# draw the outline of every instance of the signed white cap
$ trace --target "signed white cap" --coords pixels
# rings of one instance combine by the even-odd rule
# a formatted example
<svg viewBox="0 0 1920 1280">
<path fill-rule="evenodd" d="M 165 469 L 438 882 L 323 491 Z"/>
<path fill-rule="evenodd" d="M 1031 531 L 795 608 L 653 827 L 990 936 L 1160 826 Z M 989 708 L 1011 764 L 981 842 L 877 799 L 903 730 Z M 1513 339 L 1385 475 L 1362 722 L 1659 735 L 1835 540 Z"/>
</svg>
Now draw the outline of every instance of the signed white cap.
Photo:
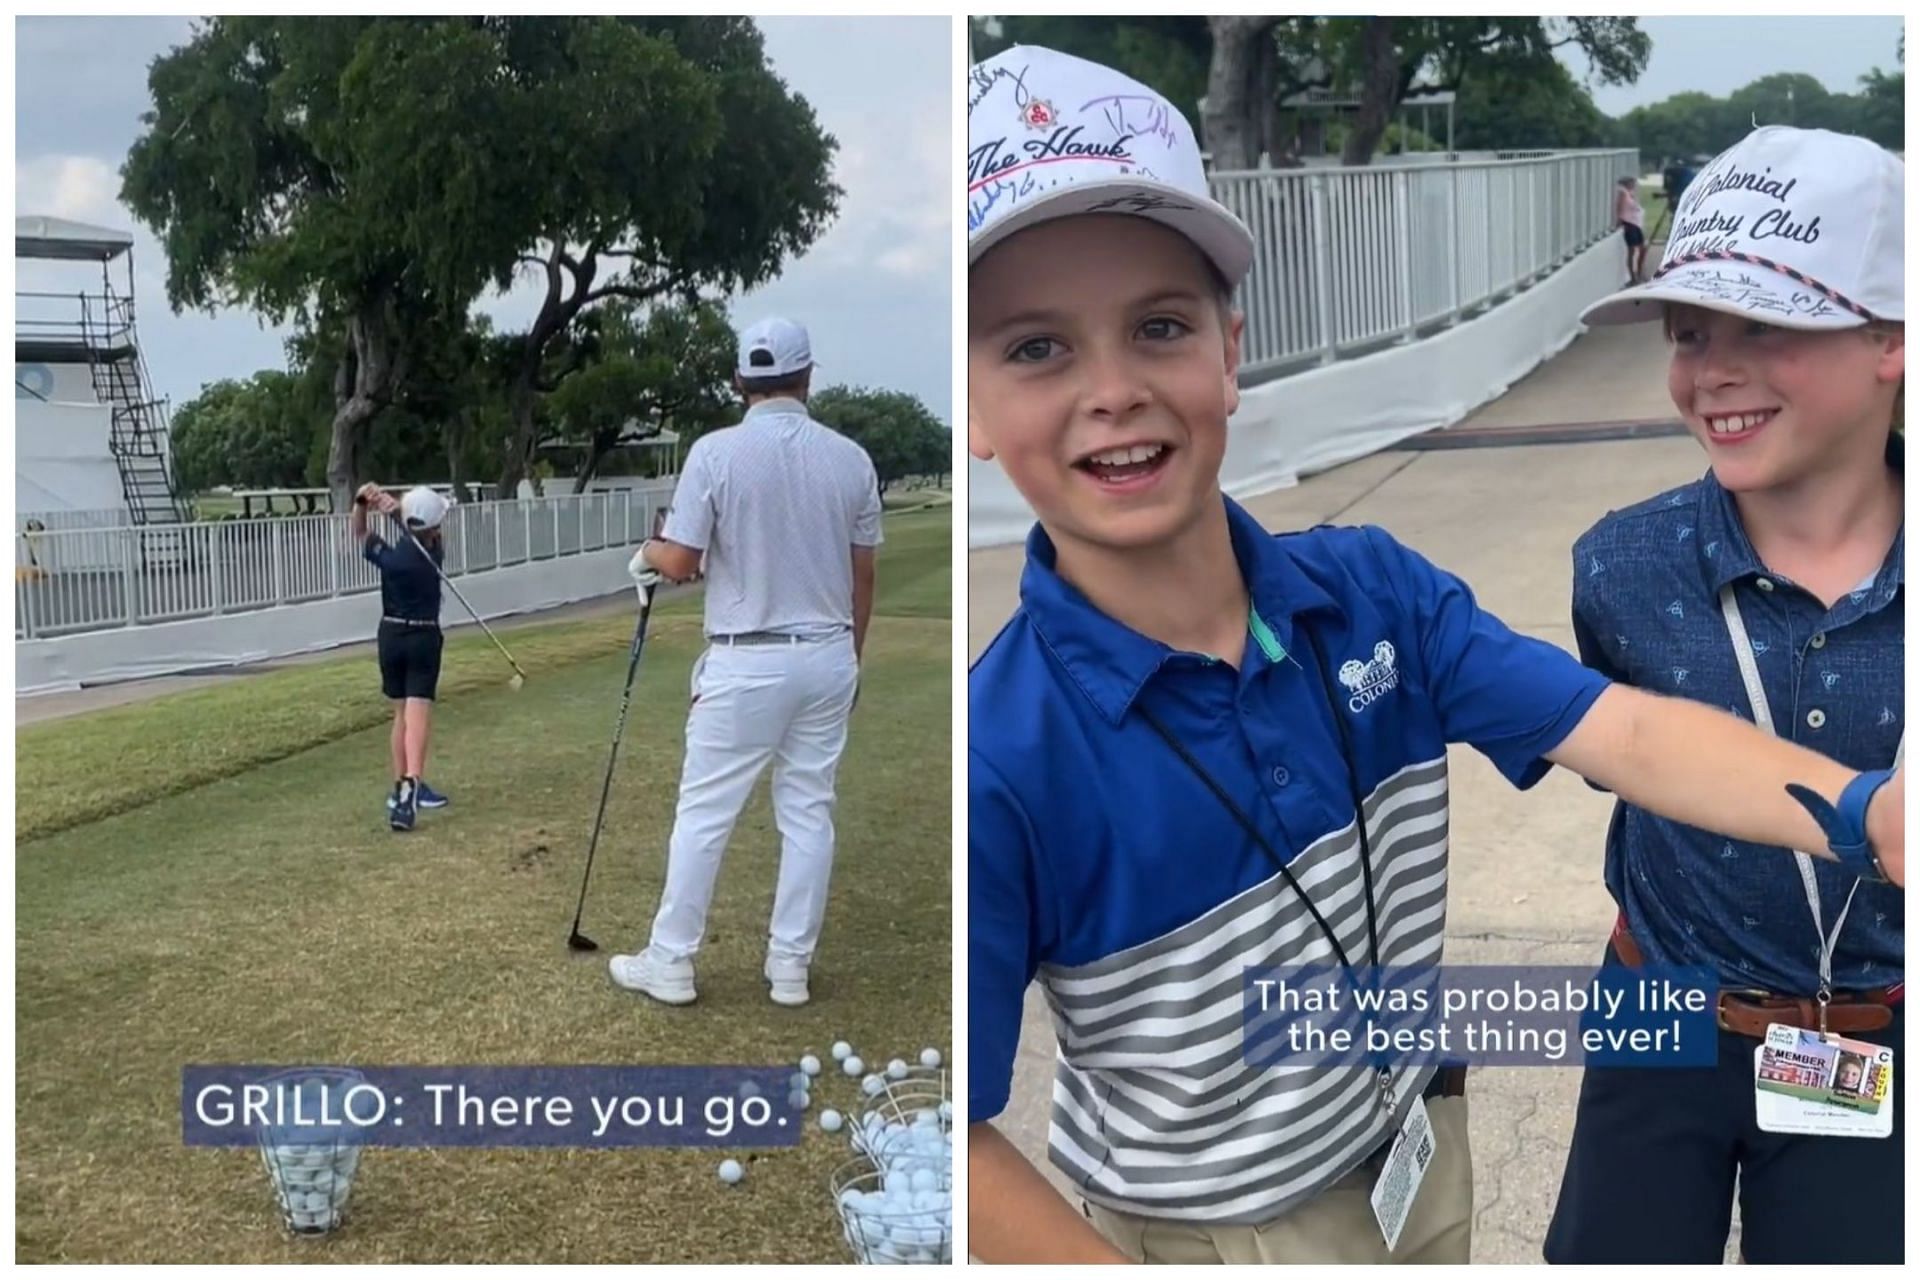
<svg viewBox="0 0 1920 1280">
<path fill-rule="evenodd" d="M 1769 126 L 1758 129 L 1705 166 L 1687 187 L 1671 216 L 1671 232 L 1660 267 L 1647 284 L 1621 291 L 1591 306 L 1581 317 L 1590 326 L 1660 319 L 1666 304 L 1681 304 L 1750 317 L 1784 329 L 1831 329 L 1861 326 L 1874 319 L 1904 322 L 1904 163 L 1868 139 L 1824 130 Z"/>
<path fill-rule="evenodd" d="M 1215 264 L 1230 285 L 1238 285 L 1253 262 L 1253 237 L 1240 219 L 1211 198 L 1198 144 L 1186 118 L 1157 91 L 1099 64 L 1039 47 L 1015 46 L 971 68 L 968 83 L 967 205 L 970 265 L 1010 235 L 1050 219 L 1088 213 L 1131 214 L 1155 220 L 1187 236 Z"/>
</svg>

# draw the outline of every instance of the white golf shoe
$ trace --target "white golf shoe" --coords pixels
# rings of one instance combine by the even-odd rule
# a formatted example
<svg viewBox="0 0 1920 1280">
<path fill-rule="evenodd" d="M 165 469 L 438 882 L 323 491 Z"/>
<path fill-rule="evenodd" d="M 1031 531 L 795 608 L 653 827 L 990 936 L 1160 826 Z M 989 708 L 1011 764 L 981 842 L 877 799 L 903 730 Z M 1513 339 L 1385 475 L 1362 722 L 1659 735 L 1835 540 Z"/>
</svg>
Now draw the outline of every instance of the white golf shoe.
<svg viewBox="0 0 1920 1280">
<path fill-rule="evenodd" d="M 768 957 L 763 972 L 770 985 L 770 996 L 773 1002 L 782 1006 L 795 1007 L 807 1004 L 810 998 L 807 966 L 796 962 L 778 960 Z"/>
<path fill-rule="evenodd" d="M 693 963 L 686 959 L 670 959 L 659 954 L 650 947 L 635 955 L 615 955 L 609 959 L 609 972 L 615 984 L 625 989 L 638 991 L 658 1001 L 671 1005 L 685 1005 L 693 1002 L 696 997 Z"/>
</svg>

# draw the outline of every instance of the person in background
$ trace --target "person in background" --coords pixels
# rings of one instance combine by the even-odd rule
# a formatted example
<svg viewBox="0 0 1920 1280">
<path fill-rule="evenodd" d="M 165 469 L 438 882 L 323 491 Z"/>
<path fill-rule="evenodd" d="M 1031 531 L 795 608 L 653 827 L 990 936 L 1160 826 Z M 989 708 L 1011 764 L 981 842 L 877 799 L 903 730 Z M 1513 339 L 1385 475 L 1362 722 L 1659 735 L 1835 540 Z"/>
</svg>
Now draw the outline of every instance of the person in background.
<svg viewBox="0 0 1920 1280">
<path fill-rule="evenodd" d="M 1615 217 L 1623 232 L 1626 248 L 1629 287 L 1642 282 L 1644 276 L 1647 242 L 1644 224 L 1644 211 L 1637 197 L 1638 179 L 1629 175 L 1618 179 L 1615 202 Z"/>
</svg>

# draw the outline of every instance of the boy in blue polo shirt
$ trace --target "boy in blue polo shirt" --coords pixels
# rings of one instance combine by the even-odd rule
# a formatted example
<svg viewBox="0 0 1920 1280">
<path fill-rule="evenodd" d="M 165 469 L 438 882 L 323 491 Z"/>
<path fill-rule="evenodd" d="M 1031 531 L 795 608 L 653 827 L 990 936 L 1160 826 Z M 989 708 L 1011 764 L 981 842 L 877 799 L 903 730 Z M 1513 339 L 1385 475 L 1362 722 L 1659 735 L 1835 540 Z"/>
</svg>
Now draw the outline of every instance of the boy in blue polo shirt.
<svg viewBox="0 0 1920 1280">
<path fill-rule="evenodd" d="M 1669 392 L 1712 466 L 1700 481 L 1605 517 L 1574 548 L 1574 622 L 1582 660 L 1614 681 L 1726 708 L 1854 768 L 1884 767 L 1899 753 L 1904 730 L 1903 439 L 1893 432 L 1904 376 L 1904 164 L 1874 142 L 1823 130 L 1760 128 L 1704 169 L 1674 212 L 1674 230 L 1653 282 L 1597 303 L 1583 318 L 1591 324 L 1663 321 L 1671 344 Z M 1724 839 L 1622 802 L 1606 840 L 1606 881 L 1621 910 L 1609 961 L 1709 967 L 1724 983 L 1718 1065 L 1688 1070 L 1588 1069 L 1546 1257 L 1557 1263 L 1717 1263 L 1724 1255 L 1737 1176 L 1748 1263 L 1897 1263 L 1903 1258 L 1903 1149 L 1897 1061 L 1890 1118 L 1811 1109 L 1796 1120 L 1759 1087 L 1755 1057 L 1771 1024 L 1898 1048 L 1903 1033 L 1904 901 L 1898 889 L 1858 880 L 1844 868 Z"/>
<path fill-rule="evenodd" d="M 1160 95 L 1105 68 L 1044 50 L 1016 47 L 972 69 L 969 88 L 969 446 L 978 458 L 997 458 L 1040 519 L 1029 541 L 1021 608 L 970 674 L 969 1020 L 970 1246 L 982 1261 L 1466 1261 L 1473 1196 L 1459 1072 L 1249 1066 L 1241 1042 L 1244 970 L 1342 959 L 1358 967 L 1438 962 L 1445 915 L 1448 742 L 1473 743 L 1521 788 L 1559 762 L 1655 811 L 1747 840 L 1840 851 L 1871 872 L 1866 835 L 1891 879 L 1904 877 L 1899 778 L 1864 777 L 1707 707 L 1618 688 L 1552 646 L 1518 636 L 1478 607 L 1466 586 L 1374 528 L 1271 535 L 1218 489 L 1242 329 L 1229 295 L 1252 261 L 1251 234 L 1210 198 L 1191 128 Z M 990 1123 L 1007 1103 L 1025 988 L 1040 980 L 1060 1044 L 1050 1153 L 1079 1189 L 1091 1226 Z M 1392 1248 L 1368 1207 L 1380 1153 L 1414 1115 L 1430 1116 L 1435 1154 Z M 1791 783 L 1816 791 L 1826 831 L 1785 789 Z"/>
</svg>

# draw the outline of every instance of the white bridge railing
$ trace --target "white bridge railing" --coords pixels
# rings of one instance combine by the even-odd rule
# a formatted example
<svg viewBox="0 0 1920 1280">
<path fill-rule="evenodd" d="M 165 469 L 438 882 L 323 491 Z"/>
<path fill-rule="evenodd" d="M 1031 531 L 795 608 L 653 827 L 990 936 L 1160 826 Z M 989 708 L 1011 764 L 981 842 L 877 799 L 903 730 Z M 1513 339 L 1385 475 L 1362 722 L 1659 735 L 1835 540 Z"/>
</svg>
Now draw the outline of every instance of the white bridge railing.
<svg viewBox="0 0 1920 1280">
<path fill-rule="evenodd" d="M 1242 375 L 1273 376 L 1401 342 L 1459 319 L 1537 280 L 1616 229 L 1613 213 L 1616 181 L 1641 169 L 1638 153 L 1630 149 L 1563 152 L 1516 158 L 1427 165 L 1220 172 L 1210 175 L 1214 196 L 1246 222 L 1256 240 L 1255 263 L 1235 300 L 1246 316 Z"/>
<path fill-rule="evenodd" d="M 349 516 L 340 514 L 160 525 L 59 529 L 16 533 L 16 639 L 33 639 L 250 611 L 378 590 L 379 573 L 350 539 Z M 453 506 L 443 527 L 445 570 L 450 577 L 636 544 L 655 532 L 672 498 L 672 479 L 633 489 Z M 388 520 L 375 516 L 370 527 L 390 542 L 403 537 Z"/>
</svg>

